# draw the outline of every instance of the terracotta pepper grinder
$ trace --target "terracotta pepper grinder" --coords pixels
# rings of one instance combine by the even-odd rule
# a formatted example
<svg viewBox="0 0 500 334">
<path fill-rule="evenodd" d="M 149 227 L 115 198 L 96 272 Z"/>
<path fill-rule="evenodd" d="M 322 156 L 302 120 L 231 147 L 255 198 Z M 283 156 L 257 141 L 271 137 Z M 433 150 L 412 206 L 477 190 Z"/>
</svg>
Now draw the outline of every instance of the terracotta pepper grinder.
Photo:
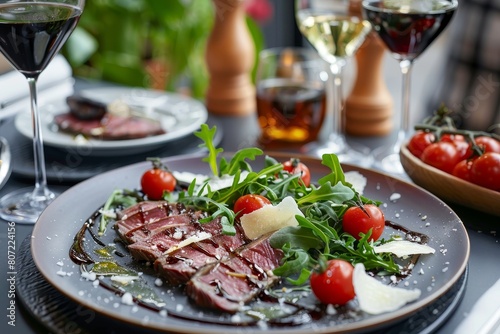
<svg viewBox="0 0 500 334">
<path fill-rule="evenodd" d="M 224 115 L 247 115 L 255 112 L 255 88 L 252 82 L 250 74 L 254 65 L 255 57 L 255 47 L 246 23 L 244 0 L 213 0 L 216 15 L 213 28 L 207 42 L 205 60 L 210 77 L 209 84 L 206 94 L 206 105 L 209 112 Z"/>
<path fill-rule="evenodd" d="M 359 136 L 381 136 L 389 134 L 392 130 L 393 124 L 393 100 L 385 84 L 383 76 L 383 60 L 385 47 L 375 32 L 371 32 L 356 54 L 357 70 L 357 77 L 353 88 L 345 103 L 345 119 L 346 123 L 345 128 L 348 134 Z M 350 11 L 361 16 L 361 0 L 350 0 Z"/>
</svg>

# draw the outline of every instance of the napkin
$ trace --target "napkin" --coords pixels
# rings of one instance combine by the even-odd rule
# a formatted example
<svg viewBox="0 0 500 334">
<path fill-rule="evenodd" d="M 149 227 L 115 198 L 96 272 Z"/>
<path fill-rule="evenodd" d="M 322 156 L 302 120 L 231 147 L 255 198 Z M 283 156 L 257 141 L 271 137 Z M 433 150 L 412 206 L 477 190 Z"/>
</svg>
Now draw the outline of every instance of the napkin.
<svg viewBox="0 0 500 334">
<path fill-rule="evenodd" d="M 469 334 L 473 333 L 478 334 L 500 334 L 500 278 L 496 283 L 483 294 L 475 304 L 467 316 L 457 328 L 453 334 Z"/>
<path fill-rule="evenodd" d="M 74 80 L 72 77 L 72 70 L 66 59 L 61 55 L 57 55 L 41 74 L 37 82 L 37 91 L 38 105 L 41 106 L 45 103 L 52 100 L 65 98 L 73 93 Z M 15 114 L 24 108 L 29 108 L 29 88 L 25 77 L 15 70 L 10 70 L 0 75 L 0 119 L 9 117 Z"/>
</svg>

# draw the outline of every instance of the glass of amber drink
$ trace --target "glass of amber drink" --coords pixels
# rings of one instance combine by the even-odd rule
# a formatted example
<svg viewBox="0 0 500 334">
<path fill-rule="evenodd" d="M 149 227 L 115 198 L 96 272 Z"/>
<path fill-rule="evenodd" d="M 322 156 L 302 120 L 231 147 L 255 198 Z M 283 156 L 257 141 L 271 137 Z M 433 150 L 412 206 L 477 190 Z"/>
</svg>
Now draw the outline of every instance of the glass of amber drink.
<svg viewBox="0 0 500 334">
<path fill-rule="evenodd" d="M 326 88 L 328 80 L 328 65 L 312 50 L 301 48 L 274 48 L 260 51 L 256 80 L 257 100 L 257 112 L 261 133 L 259 144 L 265 147 L 299 147 L 317 140 L 326 114 L 327 105 Z"/>
</svg>

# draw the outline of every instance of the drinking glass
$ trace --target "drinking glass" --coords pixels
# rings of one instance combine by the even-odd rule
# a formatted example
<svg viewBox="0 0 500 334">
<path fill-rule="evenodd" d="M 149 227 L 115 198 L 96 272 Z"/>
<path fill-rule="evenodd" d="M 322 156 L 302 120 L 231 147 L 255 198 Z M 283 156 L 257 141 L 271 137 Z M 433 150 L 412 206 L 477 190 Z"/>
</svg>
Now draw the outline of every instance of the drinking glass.
<svg viewBox="0 0 500 334">
<path fill-rule="evenodd" d="M 353 56 L 364 41 L 371 28 L 369 23 L 350 11 L 348 0 L 332 0 L 328 1 L 314 0 L 295 0 L 295 11 L 298 27 L 302 34 L 316 50 L 323 59 L 329 63 L 334 86 L 333 93 L 333 129 L 326 144 L 310 148 L 318 155 L 325 153 L 335 153 L 341 162 L 347 162 L 360 165 L 369 166 L 372 160 L 368 150 L 361 152 L 352 148 L 347 144 L 344 134 L 344 104 L 343 97 L 342 72 L 348 60 Z"/>
<path fill-rule="evenodd" d="M 37 79 L 53 58 L 57 54 L 76 26 L 84 8 L 85 0 L 54 0 L 50 1 L 40 0 L 0 0 L 0 50 L 9 62 L 22 74 L 26 77 L 30 93 L 30 101 L 33 130 L 33 142 L 35 177 L 35 187 L 28 189 L 21 189 L 8 194 L 0 199 L 0 217 L 6 220 L 21 223 L 35 223 L 40 214 L 56 195 L 47 188 L 43 143 L 39 113 L 37 103 Z"/>
<path fill-rule="evenodd" d="M 328 81 L 328 64 L 311 49 L 286 47 L 280 48 L 265 49 L 259 53 L 256 77 L 257 112 L 261 133 L 258 143 L 265 148 L 301 150 L 306 144 L 317 140 L 320 131 L 325 117 L 327 101 L 325 87 Z"/>
<path fill-rule="evenodd" d="M 373 28 L 381 38 L 394 57 L 399 63 L 403 78 L 402 83 L 402 104 L 399 128 L 395 144 L 390 147 L 383 147 L 374 152 L 377 167 L 387 172 L 403 174 L 404 170 L 399 160 L 399 151 L 402 144 L 406 141 L 409 134 L 410 104 L 410 78 L 413 62 L 435 39 L 447 26 L 456 10 L 458 4 L 456 0 L 393 0 L 389 1 L 379 0 L 363 0 L 362 5 L 363 15 L 371 24 Z"/>
</svg>

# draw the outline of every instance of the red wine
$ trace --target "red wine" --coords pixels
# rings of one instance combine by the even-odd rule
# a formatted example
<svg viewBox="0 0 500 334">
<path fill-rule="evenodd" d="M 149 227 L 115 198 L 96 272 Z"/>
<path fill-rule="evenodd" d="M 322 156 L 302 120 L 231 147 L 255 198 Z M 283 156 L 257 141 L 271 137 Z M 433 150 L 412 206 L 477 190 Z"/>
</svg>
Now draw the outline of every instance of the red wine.
<svg viewBox="0 0 500 334">
<path fill-rule="evenodd" d="M 34 77 L 43 71 L 54 56 L 58 52 L 77 24 L 81 14 L 81 10 L 72 6 L 61 3 L 41 3 L 26 2 L 22 3 L 9 3 L 0 5 L 0 50 L 16 69 L 25 75 Z"/>
<path fill-rule="evenodd" d="M 259 123 L 262 131 L 262 135 L 260 140 L 262 144 L 288 143 L 295 144 L 302 144 L 316 140 L 325 116 L 326 106 L 326 97 L 325 90 L 315 88 L 310 85 L 301 85 L 287 79 L 271 79 L 260 82 L 257 88 L 257 107 Z"/>
<path fill-rule="evenodd" d="M 363 9 L 365 16 L 390 50 L 395 58 L 399 60 L 405 59 L 412 60 L 421 54 L 445 28 L 451 19 L 457 7 L 457 2 L 452 2 L 444 0 L 434 0 L 430 1 L 431 8 L 429 10 L 421 11 L 411 8 L 404 8 L 409 3 L 401 1 L 376 1 L 363 2 Z"/>
</svg>

